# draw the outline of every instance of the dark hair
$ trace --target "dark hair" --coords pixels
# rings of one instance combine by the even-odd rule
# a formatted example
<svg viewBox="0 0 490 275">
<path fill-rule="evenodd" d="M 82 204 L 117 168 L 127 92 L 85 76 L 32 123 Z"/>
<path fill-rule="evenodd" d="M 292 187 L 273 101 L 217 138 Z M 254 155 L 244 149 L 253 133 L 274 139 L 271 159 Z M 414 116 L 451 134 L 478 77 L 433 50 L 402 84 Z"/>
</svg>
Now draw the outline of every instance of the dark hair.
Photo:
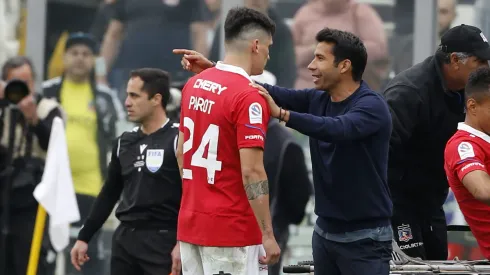
<svg viewBox="0 0 490 275">
<path fill-rule="evenodd" d="M 490 68 L 482 67 L 471 73 L 465 88 L 465 99 L 473 98 L 478 101 L 481 97 L 481 96 L 485 94 L 490 95 Z"/>
<path fill-rule="evenodd" d="M 36 77 L 32 61 L 27 57 L 23 56 L 14 56 L 16 57 L 9 58 L 4 64 L 2 68 L 2 72 L 1 74 L 2 80 L 6 81 L 7 77 L 11 70 L 16 69 L 25 65 L 29 66 L 32 72 L 33 78 L 35 78 Z"/>
<path fill-rule="evenodd" d="M 237 38 L 244 32 L 251 30 L 257 29 L 262 30 L 273 36 L 275 32 L 275 23 L 266 15 L 256 10 L 244 7 L 237 7 L 239 8 L 234 8 L 229 11 L 226 18 L 224 27 L 225 33 L 225 41 L 229 42 Z"/>
<path fill-rule="evenodd" d="M 130 76 L 131 78 L 138 77 L 144 82 L 142 89 L 147 92 L 150 99 L 157 94 L 162 94 L 162 105 L 165 110 L 170 98 L 169 75 L 167 72 L 160 69 L 152 68 L 142 68 L 131 71 Z"/>
<path fill-rule="evenodd" d="M 336 59 L 334 61 L 336 66 L 342 61 L 348 59 L 352 65 L 352 77 L 354 81 L 361 81 L 367 62 L 367 52 L 363 43 L 358 37 L 351 33 L 334 29 L 325 28 L 318 32 L 316 36 L 317 42 L 333 43 L 334 45 L 332 53 Z"/>
</svg>

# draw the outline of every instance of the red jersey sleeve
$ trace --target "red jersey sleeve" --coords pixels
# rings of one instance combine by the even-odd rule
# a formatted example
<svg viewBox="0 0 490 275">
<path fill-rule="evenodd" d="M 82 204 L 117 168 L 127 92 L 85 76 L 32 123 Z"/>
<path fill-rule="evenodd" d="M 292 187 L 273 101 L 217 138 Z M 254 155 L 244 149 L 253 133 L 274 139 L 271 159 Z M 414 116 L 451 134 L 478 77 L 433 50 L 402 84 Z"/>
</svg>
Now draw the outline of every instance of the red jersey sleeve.
<svg viewBox="0 0 490 275">
<path fill-rule="evenodd" d="M 478 144 L 468 140 L 454 140 L 448 144 L 448 147 L 446 151 L 446 164 L 448 168 L 450 168 L 452 173 L 457 176 L 460 181 L 469 173 L 476 170 L 481 170 L 486 171 L 485 162 L 485 154 Z"/>
<path fill-rule="evenodd" d="M 235 114 L 234 119 L 236 128 L 238 148 L 244 148 L 257 147 L 264 148 L 265 140 L 268 124 L 270 117 L 270 113 L 268 105 L 265 99 L 255 90 L 248 90 L 236 96 L 234 101 L 233 108 Z"/>
</svg>

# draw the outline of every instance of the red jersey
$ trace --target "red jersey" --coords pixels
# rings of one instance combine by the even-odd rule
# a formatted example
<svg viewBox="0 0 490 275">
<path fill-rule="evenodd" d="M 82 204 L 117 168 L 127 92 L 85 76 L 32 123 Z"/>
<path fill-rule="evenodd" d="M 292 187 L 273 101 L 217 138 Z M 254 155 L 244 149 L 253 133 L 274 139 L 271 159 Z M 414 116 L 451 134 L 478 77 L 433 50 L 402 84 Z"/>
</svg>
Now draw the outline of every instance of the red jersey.
<svg viewBox="0 0 490 275">
<path fill-rule="evenodd" d="M 270 114 L 266 101 L 256 90 L 249 85 L 252 81 L 249 75 L 239 67 L 218 63 L 216 67 L 206 70 L 190 79 L 184 88 L 182 94 L 180 130 L 184 134 L 183 155 L 183 192 L 178 224 L 178 240 L 201 246 L 241 247 L 262 244 L 262 235 L 244 189 L 242 177 L 239 149 L 251 147 L 263 148 Z"/>
<path fill-rule="evenodd" d="M 458 202 L 460 208 L 473 234 L 476 239 L 483 254 L 488 259 L 490 259 L 490 207 L 476 199 L 466 188 L 462 182 L 463 178 L 469 173 L 476 170 L 481 170 L 490 174 L 490 136 L 463 123 L 458 124 L 458 130 L 448 142 L 445 151 L 445 169 L 449 184 Z"/>
</svg>

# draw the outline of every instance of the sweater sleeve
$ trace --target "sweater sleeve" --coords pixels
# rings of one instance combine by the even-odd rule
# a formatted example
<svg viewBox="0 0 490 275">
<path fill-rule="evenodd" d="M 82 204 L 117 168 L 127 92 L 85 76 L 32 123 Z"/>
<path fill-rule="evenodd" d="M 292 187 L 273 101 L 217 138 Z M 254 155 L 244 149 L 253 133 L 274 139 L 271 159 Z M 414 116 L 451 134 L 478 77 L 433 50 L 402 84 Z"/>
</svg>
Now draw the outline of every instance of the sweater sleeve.
<svg viewBox="0 0 490 275">
<path fill-rule="evenodd" d="M 349 111 L 342 115 L 333 117 L 317 116 L 310 114 L 303 114 L 295 112 L 290 112 L 289 120 L 286 125 L 310 137 L 327 142 L 351 141 L 363 139 L 375 133 L 384 125 L 391 124 L 391 117 L 386 104 L 380 96 L 376 95 L 370 95 L 359 98 Z"/>
<path fill-rule="evenodd" d="M 316 91 L 313 89 L 307 89 L 299 90 L 289 89 L 277 86 L 267 85 L 269 84 L 257 83 L 264 87 L 269 93 L 277 105 L 289 110 L 302 113 L 308 112 L 311 98 Z"/>
</svg>

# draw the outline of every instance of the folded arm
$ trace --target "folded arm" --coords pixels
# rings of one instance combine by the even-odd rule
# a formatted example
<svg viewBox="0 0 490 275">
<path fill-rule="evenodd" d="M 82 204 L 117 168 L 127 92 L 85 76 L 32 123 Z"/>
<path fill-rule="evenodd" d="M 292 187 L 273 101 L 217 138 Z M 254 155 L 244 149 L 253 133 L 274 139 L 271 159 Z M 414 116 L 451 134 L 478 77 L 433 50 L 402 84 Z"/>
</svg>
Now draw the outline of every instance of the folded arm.
<svg viewBox="0 0 490 275">
<path fill-rule="evenodd" d="M 490 206 L 490 177 L 486 171 L 480 170 L 475 170 L 465 175 L 462 181 L 463 184 L 472 195 L 478 200 L 485 204 Z"/>
<path fill-rule="evenodd" d="M 485 150 L 475 143 L 471 139 L 458 141 L 453 139 L 446 145 L 445 156 L 446 167 L 446 171 L 448 174 L 448 178 L 454 175 L 461 181 L 468 191 L 472 194 L 474 198 L 485 204 L 490 205 L 490 177 L 487 172 L 487 168 L 485 165 L 485 159 L 489 157 L 486 155 Z M 460 148 L 466 148 L 463 150 Z"/>
</svg>

